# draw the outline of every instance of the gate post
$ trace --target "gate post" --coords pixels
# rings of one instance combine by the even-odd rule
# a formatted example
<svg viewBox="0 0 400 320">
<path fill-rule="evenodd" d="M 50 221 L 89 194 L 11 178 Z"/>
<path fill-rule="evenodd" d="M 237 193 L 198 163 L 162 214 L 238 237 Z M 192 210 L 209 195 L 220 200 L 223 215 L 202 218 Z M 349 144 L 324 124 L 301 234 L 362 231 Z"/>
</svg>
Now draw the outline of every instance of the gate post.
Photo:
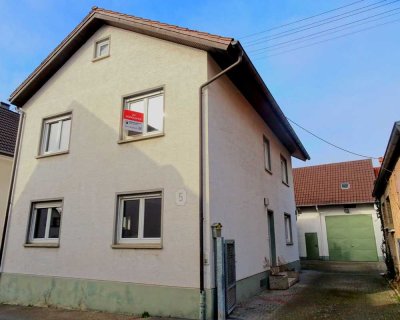
<svg viewBox="0 0 400 320">
<path fill-rule="evenodd" d="M 225 275 L 225 259 L 224 252 L 225 248 L 224 243 L 224 239 L 221 235 L 222 226 L 219 222 L 218 224 L 212 224 L 212 233 L 215 240 L 216 274 L 217 296 L 217 300 L 218 320 L 226 320 L 226 298 Z"/>
</svg>

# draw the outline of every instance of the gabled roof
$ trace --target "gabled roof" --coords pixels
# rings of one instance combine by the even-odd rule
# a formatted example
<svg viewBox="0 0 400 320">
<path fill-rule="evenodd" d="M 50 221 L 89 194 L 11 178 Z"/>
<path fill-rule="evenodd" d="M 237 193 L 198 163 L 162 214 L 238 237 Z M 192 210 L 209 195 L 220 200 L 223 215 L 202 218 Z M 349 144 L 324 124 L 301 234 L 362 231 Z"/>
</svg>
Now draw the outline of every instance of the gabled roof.
<svg viewBox="0 0 400 320">
<path fill-rule="evenodd" d="M 294 183 L 296 206 L 300 207 L 304 206 L 325 205 L 350 204 L 373 203 L 372 191 L 375 178 L 373 165 L 371 160 L 360 160 L 353 161 L 320 165 L 293 169 Z M 341 183 L 349 183 L 350 189 L 341 189 Z"/>
<path fill-rule="evenodd" d="M 222 69 L 227 67 L 237 60 L 238 56 L 243 53 L 243 60 L 238 66 L 228 73 L 230 79 L 259 114 L 293 156 L 303 160 L 310 158 L 307 152 L 276 102 L 245 52 L 240 43 L 231 38 L 214 35 L 159 22 L 119 13 L 108 10 L 93 7 L 91 12 L 83 20 L 28 77 L 10 96 L 9 101 L 21 108 L 83 44 L 103 25 L 108 25 L 169 41 L 207 51 Z"/>
<path fill-rule="evenodd" d="M 19 114 L 15 112 L 9 110 L 3 107 L 0 107 L 0 155 L 3 155 L 13 157 L 14 155 L 16 141 L 18 128 L 19 118 Z"/>
<path fill-rule="evenodd" d="M 394 124 L 388 143 L 385 153 L 383 162 L 382 162 L 378 177 L 377 177 L 373 191 L 373 195 L 378 198 L 381 197 L 384 192 L 388 181 L 396 165 L 400 158 L 400 121 L 394 122 Z"/>
</svg>

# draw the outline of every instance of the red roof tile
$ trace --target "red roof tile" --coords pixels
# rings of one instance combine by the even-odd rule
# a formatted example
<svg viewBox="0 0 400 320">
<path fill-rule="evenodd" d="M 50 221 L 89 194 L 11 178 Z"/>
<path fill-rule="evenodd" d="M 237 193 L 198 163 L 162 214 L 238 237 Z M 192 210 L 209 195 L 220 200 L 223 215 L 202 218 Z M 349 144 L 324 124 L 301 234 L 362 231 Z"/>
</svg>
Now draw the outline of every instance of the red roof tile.
<svg viewBox="0 0 400 320">
<path fill-rule="evenodd" d="M 296 203 L 297 206 L 323 205 L 336 204 L 365 203 L 371 203 L 375 201 L 372 195 L 375 177 L 374 170 L 371 159 L 355 161 L 327 164 L 293 169 L 294 183 Z M 350 184 L 350 189 L 342 189 L 341 184 L 345 182 Z"/>
<path fill-rule="evenodd" d="M 380 168 L 381 167 L 374 167 L 374 170 L 375 178 L 377 178 L 379 174 Z"/>
<path fill-rule="evenodd" d="M 199 38 L 206 40 L 223 43 L 227 45 L 234 39 L 230 37 L 225 37 L 208 33 L 190 29 L 170 24 L 164 23 L 154 20 L 146 19 L 131 15 L 121 13 L 113 11 L 106 9 L 96 7 L 92 7 L 92 11 L 100 13 L 111 14 L 130 21 L 157 28 L 162 30 L 162 29 Z"/>
<path fill-rule="evenodd" d="M 15 112 L 9 110 L 2 107 L 0 107 L 0 154 L 11 156 L 13 156 L 14 152 L 17 134 L 18 128 L 19 118 L 19 114 Z"/>
</svg>

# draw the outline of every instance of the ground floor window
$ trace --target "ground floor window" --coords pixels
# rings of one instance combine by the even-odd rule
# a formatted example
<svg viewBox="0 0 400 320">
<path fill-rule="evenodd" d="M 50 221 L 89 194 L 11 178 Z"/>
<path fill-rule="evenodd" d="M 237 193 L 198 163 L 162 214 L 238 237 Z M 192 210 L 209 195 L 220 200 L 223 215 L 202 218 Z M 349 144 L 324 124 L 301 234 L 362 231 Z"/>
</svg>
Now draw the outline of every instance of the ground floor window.
<svg viewBox="0 0 400 320">
<path fill-rule="evenodd" d="M 153 193 L 130 194 L 126 194 L 118 196 L 118 205 L 116 239 L 118 244 L 133 244 L 137 243 L 142 244 L 161 244 L 162 226 L 162 192 L 151 192 Z"/>
<path fill-rule="evenodd" d="M 36 202 L 32 204 L 32 208 L 31 213 L 29 230 L 28 237 L 28 243 L 57 243 L 59 240 L 61 220 L 62 206 L 62 201 L 48 201 L 46 202 Z"/>
<path fill-rule="evenodd" d="M 286 240 L 286 244 L 289 245 L 293 244 L 292 227 L 291 219 L 291 215 L 286 213 L 285 212 L 284 217 L 285 230 Z"/>
</svg>

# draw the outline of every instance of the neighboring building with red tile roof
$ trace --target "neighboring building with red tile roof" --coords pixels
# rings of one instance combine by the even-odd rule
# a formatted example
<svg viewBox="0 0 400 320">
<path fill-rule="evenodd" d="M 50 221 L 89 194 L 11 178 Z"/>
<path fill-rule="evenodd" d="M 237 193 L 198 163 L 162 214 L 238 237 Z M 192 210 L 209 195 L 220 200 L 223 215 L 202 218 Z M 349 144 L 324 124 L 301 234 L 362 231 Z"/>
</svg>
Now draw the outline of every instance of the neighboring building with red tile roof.
<svg viewBox="0 0 400 320">
<path fill-rule="evenodd" d="M 297 207 L 320 205 L 346 204 L 369 203 L 373 203 L 374 199 L 372 193 L 375 176 L 373 165 L 371 160 L 359 160 L 353 161 L 327 164 L 293 169 L 296 203 Z"/>
<path fill-rule="evenodd" d="M 19 114 L 10 110 L 9 109 L 7 104 L 3 103 L 0 106 L 0 155 L 11 157 L 13 157 L 14 153 L 17 135 L 19 118 Z"/>
<path fill-rule="evenodd" d="M 382 236 L 380 221 L 376 214 L 372 192 L 376 175 L 371 160 L 352 161 L 326 164 L 293 169 L 296 205 L 298 209 L 298 218 L 297 223 L 298 229 L 300 258 L 312 260 L 316 259 L 350 261 L 379 261 L 383 259 L 381 250 Z"/>
<path fill-rule="evenodd" d="M 381 167 L 374 167 L 374 170 L 375 178 L 377 178 L 379 174 L 380 168 Z"/>
<path fill-rule="evenodd" d="M 18 127 L 19 119 L 19 114 L 10 110 L 9 109 L 9 105 L 3 102 L 0 102 L 0 237 L 2 236 L 3 228 L 8 200 L 12 171 Z"/>
</svg>

